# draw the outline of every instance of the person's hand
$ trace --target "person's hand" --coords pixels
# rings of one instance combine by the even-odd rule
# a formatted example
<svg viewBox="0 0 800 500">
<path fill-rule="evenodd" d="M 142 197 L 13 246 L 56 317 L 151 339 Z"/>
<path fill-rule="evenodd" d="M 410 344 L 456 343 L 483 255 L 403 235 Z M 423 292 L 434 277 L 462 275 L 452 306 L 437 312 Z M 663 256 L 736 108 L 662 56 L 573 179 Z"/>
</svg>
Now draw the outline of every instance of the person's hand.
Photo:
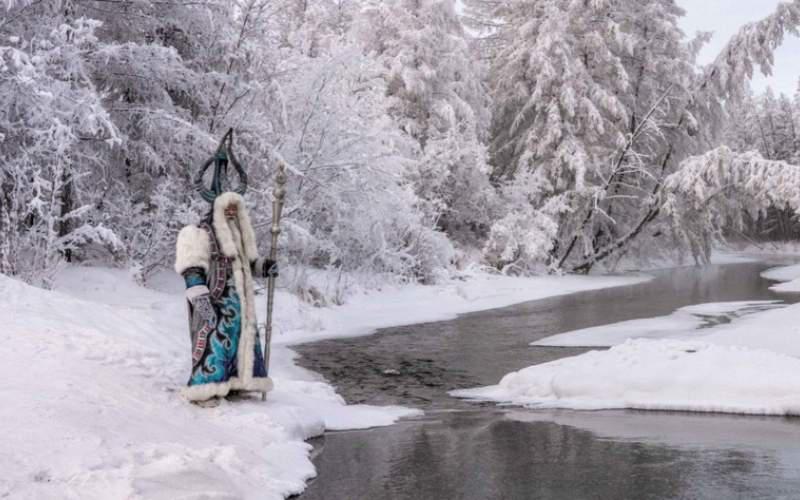
<svg viewBox="0 0 800 500">
<path fill-rule="evenodd" d="M 217 316 L 212 304 L 210 294 L 206 287 L 194 287 L 202 290 L 197 290 L 198 293 L 190 294 L 189 299 L 192 306 L 193 314 L 200 324 L 201 323 L 206 324 L 213 328 L 217 323 Z"/>
<path fill-rule="evenodd" d="M 196 314 L 205 322 L 212 326 L 216 325 L 217 320 L 215 311 L 214 311 L 210 296 L 208 293 L 197 297 L 192 301 L 192 306 Z"/>
<path fill-rule="evenodd" d="M 270 278 L 279 276 L 279 271 L 277 262 L 270 259 L 264 259 L 263 267 L 262 272 L 263 276 Z"/>
</svg>

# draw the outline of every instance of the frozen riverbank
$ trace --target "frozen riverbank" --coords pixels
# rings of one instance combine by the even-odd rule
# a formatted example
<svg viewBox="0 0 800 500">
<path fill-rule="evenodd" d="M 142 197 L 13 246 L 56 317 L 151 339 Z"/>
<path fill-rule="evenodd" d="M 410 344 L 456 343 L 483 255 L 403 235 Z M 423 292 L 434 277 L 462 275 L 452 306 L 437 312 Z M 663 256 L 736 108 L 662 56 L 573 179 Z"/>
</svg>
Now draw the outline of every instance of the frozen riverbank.
<svg viewBox="0 0 800 500">
<path fill-rule="evenodd" d="M 215 409 L 201 409 L 183 402 L 177 391 L 188 372 L 185 308 L 179 281 L 167 279 L 154 290 L 138 287 L 121 271 L 92 268 L 70 268 L 57 280 L 57 291 L 43 291 L 0 275 L 1 313 L 6 320 L 0 335 L 4 404 L 0 412 L 5 437 L 0 463 L 5 473 L 0 480 L 0 495 L 16 498 L 212 498 L 224 492 L 227 498 L 280 498 L 302 491 L 315 472 L 309 457 L 311 447 L 303 441 L 328 429 L 348 429 L 387 425 L 416 411 L 397 407 L 347 406 L 328 383 L 293 364 L 293 353 L 285 346 L 313 339 L 363 335 L 381 327 L 450 318 L 458 314 L 578 291 L 630 284 L 647 279 L 642 277 L 547 277 L 527 279 L 481 276 L 436 287 L 405 286 L 354 296 L 348 304 L 333 308 L 313 308 L 287 294 L 279 293 L 273 368 L 276 388 L 267 401 L 224 402 Z"/>
<path fill-rule="evenodd" d="M 369 337 L 321 341 L 296 347 L 301 365 L 326 376 L 350 403 L 409 405 L 426 409 L 426 416 L 379 429 L 327 434 L 318 446 L 325 451 L 314 458 L 319 474 L 301 498 L 305 500 L 351 500 L 355 498 L 461 498 L 467 500 L 494 498 L 541 498 L 571 500 L 578 498 L 780 498 L 798 490 L 797 455 L 775 450 L 774 442 L 791 434 L 794 419 L 615 410 L 595 412 L 516 409 L 449 397 L 447 391 L 493 385 L 508 373 L 587 352 L 585 348 L 529 347 L 535 342 L 559 333 L 646 318 L 666 317 L 678 309 L 705 304 L 796 301 L 795 296 L 777 294 L 769 289 L 773 284 L 760 276 L 770 266 L 757 261 L 702 267 L 685 267 L 652 271 L 653 279 L 638 285 L 577 293 L 458 317 L 453 320 L 385 329 Z M 720 308 L 700 307 L 704 313 L 727 315 Z"/>
<path fill-rule="evenodd" d="M 800 415 L 800 335 L 800 304 L 774 309 L 775 304 L 759 303 L 719 303 L 681 309 L 668 316 L 635 320 L 564 333 L 537 341 L 534 345 L 612 347 L 607 351 L 597 351 L 524 369 L 507 375 L 495 386 L 453 392 L 457 396 L 540 408 L 601 409 L 627 408 L 774 415 Z M 799 265 L 767 270 L 762 277 L 787 282 L 771 288 L 779 292 L 794 291 L 800 272 Z M 751 314 L 708 328 L 698 329 L 704 316 L 722 313 L 740 313 L 749 308 Z"/>
</svg>

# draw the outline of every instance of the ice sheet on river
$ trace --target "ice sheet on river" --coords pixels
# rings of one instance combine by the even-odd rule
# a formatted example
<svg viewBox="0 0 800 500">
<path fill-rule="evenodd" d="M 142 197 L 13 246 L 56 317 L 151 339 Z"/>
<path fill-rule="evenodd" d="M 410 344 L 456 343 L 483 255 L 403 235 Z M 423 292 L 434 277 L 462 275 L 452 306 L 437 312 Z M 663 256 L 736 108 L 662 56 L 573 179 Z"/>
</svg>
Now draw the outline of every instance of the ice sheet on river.
<svg viewBox="0 0 800 500">
<path fill-rule="evenodd" d="M 739 314 L 749 308 L 770 307 L 773 303 L 727 303 L 684 308 L 670 316 L 632 321 L 574 332 L 545 339 L 546 345 L 614 346 L 610 350 L 593 352 L 527 368 L 507 375 L 495 386 L 452 392 L 454 396 L 541 408 L 674 410 L 769 415 L 800 415 L 800 304 L 750 314 L 729 323 L 698 330 L 694 315 L 735 311 Z M 768 271 L 765 277 L 791 279 L 800 268 Z"/>
<path fill-rule="evenodd" d="M 693 339 L 711 331 L 707 329 L 695 331 L 705 325 L 711 325 L 780 306 L 780 301 L 744 301 L 700 304 L 681 308 L 669 315 L 658 317 L 632 320 L 573 331 L 544 338 L 530 345 L 537 346 L 560 347 L 609 347 L 620 344 L 629 339 L 647 338 L 656 339 L 670 338 Z"/>
<path fill-rule="evenodd" d="M 607 351 L 594 351 L 581 355 L 527 368 L 507 375 L 496 386 L 452 392 L 454 396 L 539 408 L 565 408 L 583 410 L 616 409 L 666 410 L 768 415 L 800 415 L 800 359 L 765 350 L 688 341 L 638 339 L 628 341 Z"/>
<path fill-rule="evenodd" d="M 785 266 L 769 269 L 761 274 L 762 277 L 769 280 L 782 282 L 769 288 L 775 292 L 792 293 L 800 292 L 800 264 L 797 265 Z"/>
<path fill-rule="evenodd" d="M 629 339 L 641 336 L 652 339 L 665 339 L 689 341 L 694 340 L 716 345 L 747 347 L 755 349 L 766 349 L 777 353 L 800 358 L 800 303 L 784 307 L 772 307 L 767 303 L 756 308 L 769 308 L 758 313 L 751 309 L 745 311 L 752 313 L 737 318 L 732 322 L 698 330 L 662 328 L 660 337 L 657 326 L 665 324 L 661 318 L 647 319 L 624 322 L 595 329 L 581 330 L 547 339 L 547 345 L 578 345 L 588 347 L 607 347 L 621 344 Z M 746 310 L 740 309 L 738 315 Z M 684 312 L 692 308 L 683 308 Z M 711 309 L 703 307 L 707 312 Z"/>
</svg>

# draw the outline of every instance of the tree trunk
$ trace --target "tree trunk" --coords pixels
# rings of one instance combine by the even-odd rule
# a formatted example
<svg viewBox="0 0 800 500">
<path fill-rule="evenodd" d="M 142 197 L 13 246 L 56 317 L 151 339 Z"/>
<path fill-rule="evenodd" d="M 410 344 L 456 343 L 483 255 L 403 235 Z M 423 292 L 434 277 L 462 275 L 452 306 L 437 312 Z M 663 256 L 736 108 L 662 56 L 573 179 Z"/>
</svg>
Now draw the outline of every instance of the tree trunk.
<svg viewBox="0 0 800 500">
<path fill-rule="evenodd" d="M 60 195 L 60 214 L 58 224 L 58 234 L 59 238 L 63 238 L 69 234 L 72 229 L 69 217 L 70 212 L 72 211 L 74 206 L 73 193 L 73 182 L 69 173 L 69 169 L 65 169 L 62 175 L 61 181 L 62 187 Z M 65 249 L 62 253 L 67 262 L 72 262 L 72 249 Z"/>
</svg>

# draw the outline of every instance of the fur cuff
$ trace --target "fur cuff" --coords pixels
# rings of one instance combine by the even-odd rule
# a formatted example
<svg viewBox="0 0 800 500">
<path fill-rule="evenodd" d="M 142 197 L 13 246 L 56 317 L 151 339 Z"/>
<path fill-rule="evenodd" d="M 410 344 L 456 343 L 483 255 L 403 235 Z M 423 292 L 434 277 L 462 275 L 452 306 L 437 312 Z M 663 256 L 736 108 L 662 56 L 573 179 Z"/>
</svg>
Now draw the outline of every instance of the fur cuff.
<svg viewBox="0 0 800 500">
<path fill-rule="evenodd" d="M 207 272 L 209 268 L 210 254 L 210 245 L 208 233 L 204 230 L 196 226 L 185 226 L 180 232 L 177 239 L 176 250 L 175 271 L 180 274 L 192 267 L 197 267 L 202 268 Z"/>
<path fill-rule="evenodd" d="M 191 302 L 196 298 L 204 295 L 208 295 L 210 292 L 206 285 L 199 285 L 191 287 L 186 290 L 186 298 Z"/>
</svg>

